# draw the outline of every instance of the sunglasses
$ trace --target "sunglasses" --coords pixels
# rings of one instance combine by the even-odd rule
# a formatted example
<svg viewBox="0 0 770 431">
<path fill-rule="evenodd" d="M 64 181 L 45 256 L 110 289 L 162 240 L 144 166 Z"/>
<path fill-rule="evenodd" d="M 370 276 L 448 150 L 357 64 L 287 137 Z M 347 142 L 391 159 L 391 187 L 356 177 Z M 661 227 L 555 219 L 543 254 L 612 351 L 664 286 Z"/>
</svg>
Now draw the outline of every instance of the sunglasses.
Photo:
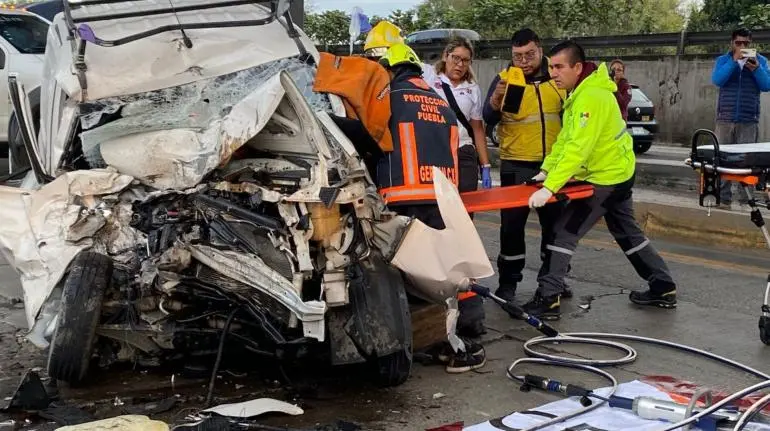
<svg viewBox="0 0 770 431">
<path fill-rule="evenodd" d="M 741 40 L 736 40 L 732 42 L 737 46 L 749 46 L 751 43 L 751 41 Z"/>
</svg>

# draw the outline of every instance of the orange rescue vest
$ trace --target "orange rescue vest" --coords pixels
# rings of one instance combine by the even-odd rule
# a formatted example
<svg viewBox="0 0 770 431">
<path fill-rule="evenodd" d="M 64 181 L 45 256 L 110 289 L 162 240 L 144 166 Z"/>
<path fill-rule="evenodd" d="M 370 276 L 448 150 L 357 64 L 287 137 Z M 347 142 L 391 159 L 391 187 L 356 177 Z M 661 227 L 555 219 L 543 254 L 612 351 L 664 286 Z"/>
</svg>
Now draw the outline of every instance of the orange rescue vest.
<svg viewBox="0 0 770 431">
<path fill-rule="evenodd" d="M 390 110 L 390 77 L 387 71 L 376 62 L 362 57 L 341 57 L 326 53 L 320 53 L 320 59 L 313 90 L 319 92 L 334 94 L 342 98 L 345 106 L 348 118 L 360 120 L 369 134 L 384 152 L 393 151 L 393 145 L 391 133 L 389 128 Z"/>
<path fill-rule="evenodd" d="M 456 116 L 446 101 L 428 86 L 424 80 L 416 76 L 397 77 L 391 84 L 391 109 L 390 128 L 394 143 L 393 151 L 386 154 L 379 163 L 377 176 L 380 192 L 387 205 L 428 203 L 435 204 L 435 195 L 433 183 L 433 166 L 438 167 L 453 184 L 457 185 L 458 177 L 458 167 L 457 154 L 459 139 Z"/>
</svg>

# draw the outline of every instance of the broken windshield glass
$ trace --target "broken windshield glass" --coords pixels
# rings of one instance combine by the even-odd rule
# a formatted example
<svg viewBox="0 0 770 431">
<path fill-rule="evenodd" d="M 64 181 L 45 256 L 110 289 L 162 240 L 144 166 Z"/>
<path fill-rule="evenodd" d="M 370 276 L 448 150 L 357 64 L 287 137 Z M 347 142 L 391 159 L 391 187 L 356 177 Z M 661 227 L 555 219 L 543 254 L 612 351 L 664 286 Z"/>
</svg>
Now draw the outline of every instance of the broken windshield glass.
<svg viewBox="0 0 770 431">
<path fill-rule="evenodd" d="M 222 118 L 228 114 L 232 107 L 281 71 L 286 71 L 296 83 L 305 98 L 315 111 L 333 112 L 327 94 L 313 92 L 312 88 L 316 71 L 315 67 L 296 58 L 287 58 L 268 63 L 249 69 L 176 87 L 139 94 L 103 99 L 81 105 L 81 126 L 84 131 L 80 135 L 84 153 L 90 152 L 102 142 L 137 133 L 177 129 L 185 129 L 201 133 L 214 121 Z"/>
</svg>

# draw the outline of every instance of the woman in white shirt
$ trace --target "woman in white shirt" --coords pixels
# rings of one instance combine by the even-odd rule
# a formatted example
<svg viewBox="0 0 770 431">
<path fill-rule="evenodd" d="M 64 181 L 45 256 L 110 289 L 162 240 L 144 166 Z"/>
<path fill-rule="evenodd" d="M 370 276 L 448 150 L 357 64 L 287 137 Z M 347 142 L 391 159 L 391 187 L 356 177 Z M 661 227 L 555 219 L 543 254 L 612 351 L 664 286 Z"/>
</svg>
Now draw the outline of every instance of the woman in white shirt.
<svg viewBox="0 0 770 431">
<path fill-rule="evenodd" d="M 458 124 L 460 147 L 458 151 L 459 181 L 458 188 L 461 193 L 478 189 L 479 167 L 481 167 L 482 187 L 491 188 L 491 172 L 482 119 L 482 111 L 484 99 L 471 67 L 474 50 L 468 39 L 458 38 L 451 40 L 444 50 L 441 60 L 434 65 L 424 64 L 423 69 L 423 78 L 441 96 L 451 104 L 458 117 Z M 455 101 L 447 97 L 447 88 Z M 465 120 L 461 119 L 461 113 Z"/>
<path fill-rule="evenodd" d="M 475 81 L 471 65 L 473 54 L 473 47 L 468 40 L 460 38 L 450 41 L 443 53 L 441 60 L 433 66 L 423 65 L 423 79 L 450 104 L 458 118 L 458 128 L 460 141 L 458 153 L 458 165 L 459 174 L 458 189 L 461 193 L 478 189 L 479 172 L 481 166 L 482 188 L 492 188 L 489 162 L 482 118 L 484 99 L 479 86 Z M 460 336 L 474 338 L 478 337 L 486 332 L 484 325 L 485 316 L 482 298 L 476 295 L 468 296 L 458 296 L 460 313 L 457 325 L 457 332 Z M 470 357 L 465 357 L 462 363 L 466 369 L 475 369 L 485 365 L 485 351 L 480 345 L 471 344 Z M 448 367 L 463 368 L 457 363 L 450 363 Z"/>
</svg>

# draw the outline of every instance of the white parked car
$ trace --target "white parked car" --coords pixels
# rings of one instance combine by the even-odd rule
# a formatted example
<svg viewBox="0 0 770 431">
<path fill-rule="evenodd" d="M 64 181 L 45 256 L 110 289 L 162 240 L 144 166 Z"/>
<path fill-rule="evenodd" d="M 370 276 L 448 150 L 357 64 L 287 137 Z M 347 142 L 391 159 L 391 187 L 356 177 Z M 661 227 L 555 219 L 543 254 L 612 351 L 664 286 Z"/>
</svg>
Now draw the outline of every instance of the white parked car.
<svg viewBox="0 0 770 431">
<path fill-rule="evenodd" d="M 45 50 L 46 37 L 50 22 L 38 15 L 22 10 L 0 8 L 0 79 L 3 83 L 7 82 L 9 73 L 17 73 L 21 81 L 31 90 L 39 86 L 43 68 L 43 57 Z M 18 132 L 18 128 L 9 99 L 7 86 L 4 84 L 0 86 L 0 142 L 8 143 L 11 135 Z M 9 159 L 17 164 L 17 169 L 20 161 L 26 166 L 27 163 L 23 155 L 17 151 L 16 153 L 11 152 Z M 33 97 L 40 97 L 37 92 Z"/>
</svg>

